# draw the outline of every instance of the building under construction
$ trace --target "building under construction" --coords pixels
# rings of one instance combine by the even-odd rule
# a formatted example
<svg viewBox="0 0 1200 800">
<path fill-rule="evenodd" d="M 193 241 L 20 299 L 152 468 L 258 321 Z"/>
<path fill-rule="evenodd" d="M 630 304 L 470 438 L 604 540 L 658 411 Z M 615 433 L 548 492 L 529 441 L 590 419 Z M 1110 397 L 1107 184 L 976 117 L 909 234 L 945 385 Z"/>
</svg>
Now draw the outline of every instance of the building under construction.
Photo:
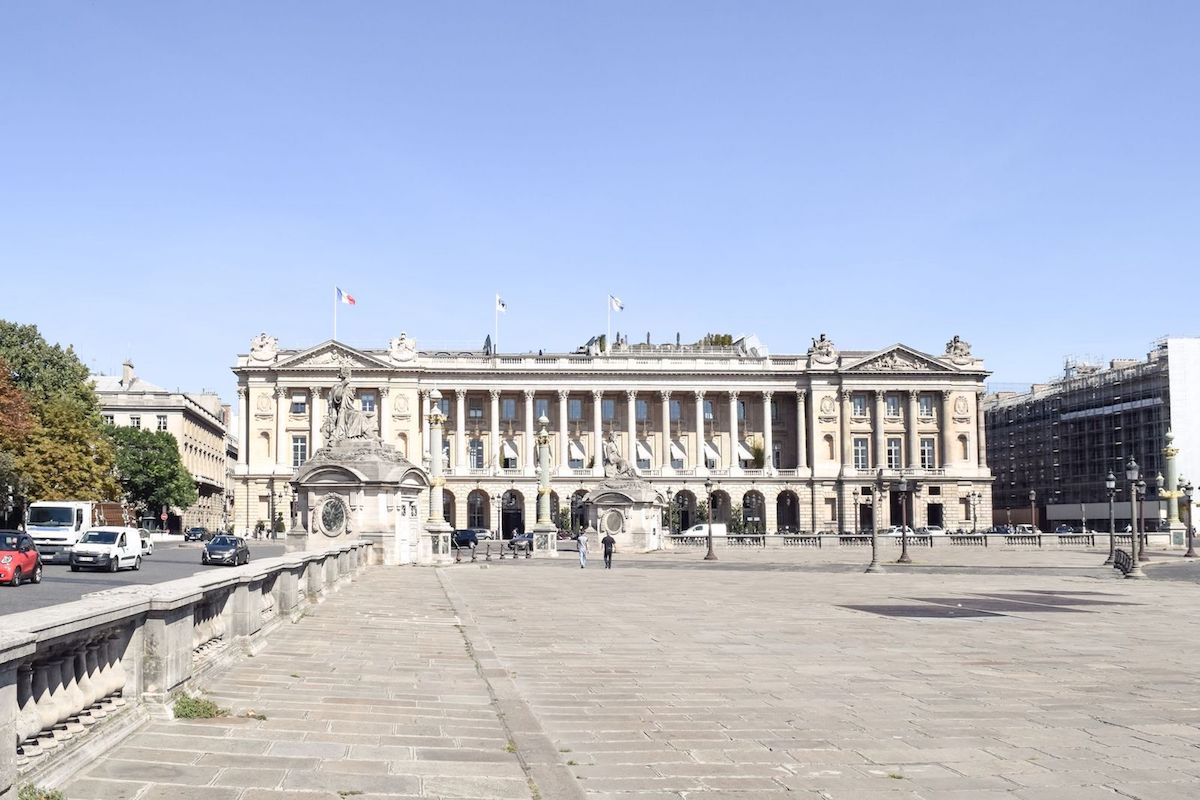
<svg viewBox="0 0 1200 800">
<path fill-rule="evenodd" d="M 1064 524 L 1107 530 L 1108 511 L 1105 478 L 1111 472 L 1118 480 L 1116 514 L 1120 530 L 1130 521 L 1124 466 L 1131 456 L 1137 461 L 1148 488 L 1143 514 L 1149 530 L 1156 530 L 1167 505 L 1159 503 L 1154 482 L 1159 473 L 1166 474 L 1164 459 L 1167 432 L 1172 430 L 1180 474 L 1200 477 L 1200 338 L 1165 338 L 1155 342 L 1145 360 L 1116 359 L 1104 367 L 1068 359 L 1062 379 L 1032 386 L 1028 392 L 997 392 L 985 399 L 988 461 L 995 476 L 993 508 L 996 523 L 1031 521 L 1030 490 L 1036 492 L 1033 514 L 1043 531 Z"/>
</svg>

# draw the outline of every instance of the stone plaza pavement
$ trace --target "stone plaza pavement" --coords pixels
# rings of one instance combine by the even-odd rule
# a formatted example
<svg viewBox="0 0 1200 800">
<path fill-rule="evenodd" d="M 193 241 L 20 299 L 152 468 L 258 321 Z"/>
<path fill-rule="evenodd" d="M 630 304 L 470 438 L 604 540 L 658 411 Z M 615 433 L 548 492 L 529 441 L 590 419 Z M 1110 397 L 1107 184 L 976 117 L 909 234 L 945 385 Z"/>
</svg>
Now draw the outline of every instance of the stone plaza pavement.
<svg viewBox="0 0 1200 800">
<path fill-rule="evenodd" d="M 580 569 L 573 557 L 454 565 L 445 569 L 374 568 L 298 622 L 273 632 L 262 651 L 211 682 L 211 696 L 242 716 L 203 722 L 154 721 L 64 787 L 70 799 L 337 800 L 341 798 L 527 798 L 531 800 L 749 800 L 753 798 L 1043 800 L 1200 798 L 1200 698 L 1194 673 L 1200 663 L 1200 639 L 1190 625 L 1200 588 L 1188 581 L 1124 581 L 1104 567 L 1102 551 L 913 550 L 918 566 L 863 576 L 864 552 L 836 550 L 723 552 L 718 563 L 703 563 L 697 551 L 618 557 L 615 570 Z M 1178 569 L 1177 559 L 1159 557 L 1150 572 Z"/>
</svg>

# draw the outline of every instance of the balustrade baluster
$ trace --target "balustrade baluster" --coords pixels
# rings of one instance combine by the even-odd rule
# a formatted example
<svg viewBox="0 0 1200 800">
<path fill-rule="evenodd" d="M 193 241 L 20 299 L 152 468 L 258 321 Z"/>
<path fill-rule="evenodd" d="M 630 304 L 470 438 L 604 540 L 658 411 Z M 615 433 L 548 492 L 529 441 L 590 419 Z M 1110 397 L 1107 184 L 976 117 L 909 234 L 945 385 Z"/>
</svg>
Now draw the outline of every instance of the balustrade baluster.
<svg viewBox="0 0 1200 800">
<path fill-rule="evenodd" d="M 54 703 L 53 690 L 51 683 L 54 679 L 54 671 L 50 662 L 42 662 L 34 665 L 32 692 L 35 699 L 35 709 L 38 715 L 39 733 L 39 743 L 43 750 L 53 750 L 59 746 L 58 738 L 52 734 L 54 726 L 57 722 L 57 710 Z"/>
<path fill-rule="evenodd" d="M 90 712 L 93 718 L 98 719 L 103 718 L 108 715 L 101 702 L 104 698 L 103 681 L 99 656 L 100 646 L 94 641 L 90 641 L 86 646 L 85 653 L 91 693 Z"/>
<path fill-rule="evenodd" d="M 17 671 L 17 702 L 18 712 L 15 722 L 15 733 L 16 745 L 27 760 L 40 756 L 42 752 L 36 738 L 41 729 L 41 723 L 36 704 L 33 687 L 34 667 L 30 664 L 21 664 Z"/>
<path fill-rule="evenodd" d="M 67 719 L 63 722 L 72 733 L 79 733 L 83 731 L 83 723 L 79 717 L 82 710 L 85 706 L 83 694 L 78 685 L 76 673 L 76 662 L 74 653 L 69 652 L 62 658 L 62 669 L 64 689 L 64 699 L 67 710 Z"/>
<path fill-rule="evenodd" d="M 123 661 L 123 643 L 118 635 L 113 635 L 105 640 L 111 653 L 111 659 L 113 666 L 112 688 L 110 694 L 112 704 L 119 707 L 125 705 L 126 701 L 122 696 L 126 680 L 126 673 Z"/>
</svg>

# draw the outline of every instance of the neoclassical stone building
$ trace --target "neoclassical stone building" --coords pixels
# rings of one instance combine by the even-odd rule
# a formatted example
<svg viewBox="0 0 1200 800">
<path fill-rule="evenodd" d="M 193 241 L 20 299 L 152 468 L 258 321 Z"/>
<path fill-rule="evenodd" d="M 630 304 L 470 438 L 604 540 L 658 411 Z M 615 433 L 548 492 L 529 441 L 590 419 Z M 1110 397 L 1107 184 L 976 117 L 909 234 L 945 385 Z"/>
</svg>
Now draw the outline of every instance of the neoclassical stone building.
<svg viewBox="0 0 1200 800">
<path fill-rule="evenodd" d="M 881 495 L 879 526 L 900 523 L 902 501 L 910 524 L 970 528 L 972 518 L 991 520 L 991 488 L 980 403 L 987 371 L 958 336 L 936 357 L 899 344 L 871 352 L 840 352 L 823 333 L 803 355 L 769 355 L 751 338 L 728 347 L 620 344 L 607 354 L 590 345 L 574 353 L 502 354 L 422 351 L 403 333 L 384 349 L 358 350 L 332 340 L 304 349 L 283 349 L 264 333 L 236 363 L 241 448 L 235 471 L 237 530 L 244 533 L 269 516 L 271 507 L 289 516 L 288 484 L 297 470 L 322 444 L 326 397 L 343 363 L 351 366 L 356 399 L 373 432 L 418 464 L 428 465 L 430 396 L 437 389 L 446 431 L 442 456 L 446 469 L 445 516 L 454 527 L 500 527 L 505 536 L 533 525 L 537 490 L 533 449 L 538 418 L 547 417 L 554 456 L 553 506 L 562 510 L 564 527 L 578 498 L 603 476 L 603 441 L 610 438 L 652 484 L 682 509 L 676 529 L 691 525 L 711 483 L 714 520 L 740 516 L 748 530 L 867 531 L 873 525 L 873 494 L 907 476 L 917 490 L 905 500 L 894 490 Z"/>
</svg>

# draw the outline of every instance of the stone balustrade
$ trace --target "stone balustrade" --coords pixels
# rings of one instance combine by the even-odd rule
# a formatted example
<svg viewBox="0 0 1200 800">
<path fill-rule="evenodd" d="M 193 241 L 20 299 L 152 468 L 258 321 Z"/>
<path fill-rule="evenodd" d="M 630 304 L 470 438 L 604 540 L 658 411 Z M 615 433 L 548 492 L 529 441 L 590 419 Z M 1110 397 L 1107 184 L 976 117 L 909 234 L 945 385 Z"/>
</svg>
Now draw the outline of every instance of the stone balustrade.
<svg viewBox="0 0 1200 800">
<path fill-rule="evenodd" d="M 907 536 L 909 547 L 972 546 L 1006 549 L 1092 547 L 1106 543 L 1107 535 L 1081 534 L 1054 534 L 1050 533 L 1010 535 L 998 534 L 934 535 L 915 533 Z M 869 547 L 871 542 L 870 534 L 834 534 L 820 533 L 813 535 L 802 532 L 798 534 L 734 534 L 716 535 L 712 537 L 715 548 L 738 547 L 783 548 Z M 674 534 L 664 537 L 666 548 L 694 548 L 707 546 L 707 535 Z M 901 536 L 879 535 L 880 545 L 901 545 Z M 1130 537 L 1126 535 L 1123 542 L 1127 545 Z M 1117 544 L 1121 543 L 1121 537 L 1117 536 Z"/>
<path fill-rule="evenodd" d="M 166 714 L 166 704 L 190 684 L 242 654 L 253 652 L 276 625 L 296 619 L 367 566 L 370 543 L 353 541 L 321 551 L 296 553 L 232 568 L 200 572 L 191 577 L 152 585 L 125 586 L 86 595 L 80 601 L 4 616 L 4 630 L 0 635 L 0 730 L 8 732 L 8 745 L 0 745 L 0 799 L 15 796 L 17 784 L 59 780 L 152 715 Z"/>
</svg>

